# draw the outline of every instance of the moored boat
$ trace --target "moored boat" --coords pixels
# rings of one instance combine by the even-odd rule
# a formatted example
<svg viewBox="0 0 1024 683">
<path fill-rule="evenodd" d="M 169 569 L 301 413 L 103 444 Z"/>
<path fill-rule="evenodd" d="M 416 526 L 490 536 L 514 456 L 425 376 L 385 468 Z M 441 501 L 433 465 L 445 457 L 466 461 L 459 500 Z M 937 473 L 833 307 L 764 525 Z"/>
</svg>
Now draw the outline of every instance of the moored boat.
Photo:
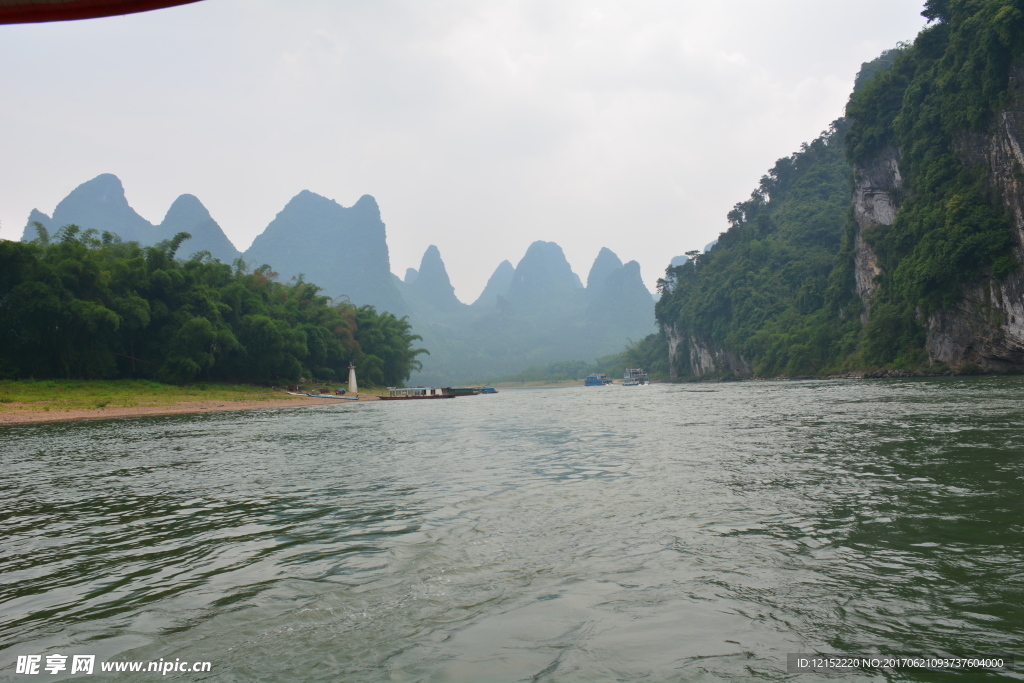
<svg viewBox="0 0 1024 683">
<path fill-rule="evenodd" d="M 408 400 L 454 398 L 458 395 L 453 392 L 452 387 L 442 387 L 438 388 L 428 387 L 417 387 L 405 388 L 389 387 L 389 396 L 380 396 L 380 400 Z"/>
</svg>

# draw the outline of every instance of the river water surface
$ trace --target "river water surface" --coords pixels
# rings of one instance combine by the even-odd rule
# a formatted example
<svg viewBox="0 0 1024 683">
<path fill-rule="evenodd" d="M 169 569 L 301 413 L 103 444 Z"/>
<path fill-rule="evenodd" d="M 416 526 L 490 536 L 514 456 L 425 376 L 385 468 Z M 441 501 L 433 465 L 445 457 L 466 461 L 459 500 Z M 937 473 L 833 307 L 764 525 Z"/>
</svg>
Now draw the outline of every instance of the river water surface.
<svg viewBox="0 0 1024 683">
<path fill-rule="evenodd" d="M 169 674 L 164 680 L 273 681 L 591 681 L 818 680 L 819 675 L 786 673 L 786 653 L 1024 654 L 1024 382 L 1015 377 L 923 380 L 770 382 L 519 390 L 446 401 L 384 402 L 0 428 L 0 680 L 61 680 L 65 674 L 16 675 L 17 655 L 90 653 L 99 661 L 210 660 L 209 674 Z M 838 680 L 946 680 L 937 674 L 880 672 L 836 675 Z"/>
</svg>

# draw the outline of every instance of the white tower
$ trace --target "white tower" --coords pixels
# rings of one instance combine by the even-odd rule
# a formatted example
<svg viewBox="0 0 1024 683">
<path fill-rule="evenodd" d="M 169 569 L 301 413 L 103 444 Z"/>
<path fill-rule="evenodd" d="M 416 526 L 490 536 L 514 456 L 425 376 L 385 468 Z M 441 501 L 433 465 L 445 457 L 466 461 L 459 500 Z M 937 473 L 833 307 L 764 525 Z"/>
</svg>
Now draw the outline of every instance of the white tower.
<svg viewBox="0 0 1024 683">
<path fill-rule="evenodd" d="M 358 389 L 357 384 L 355 367 L 353 363 L 350 362 L 349 369 L 348 392 L 354 395 L 357 394 Z"/>
</svg>

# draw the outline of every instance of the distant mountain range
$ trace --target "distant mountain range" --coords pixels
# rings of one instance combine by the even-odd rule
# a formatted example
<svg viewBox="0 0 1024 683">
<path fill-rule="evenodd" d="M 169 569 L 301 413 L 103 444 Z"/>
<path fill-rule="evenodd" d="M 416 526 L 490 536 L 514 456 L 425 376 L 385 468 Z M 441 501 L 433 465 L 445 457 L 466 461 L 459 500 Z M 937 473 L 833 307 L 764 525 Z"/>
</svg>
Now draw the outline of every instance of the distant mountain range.
<svg viewBox="0 0 1024 683">
<path fill-rule="evenodd" d="M 76 224 L 84 230 L 94 229 L 100 232 L 107 231 L 117 235 L 126 241 L 135 241 L 148 246 L 170 238 L 182 231 L 190 233 L 193 237 L 182 247 L 182 253 L 189 254 L 205 251 L 228 264 L 241 255 L 203 205 L 194 195 L 182 194 L 173 202 L 161 224 L 155 226 L 135 212 L 127 202 L 121 181 L 113 174 L 102 174 L 76 188 L 58 204 L 51 217 L 35 209 L 31 212 L 22 239 L 28 241 L 37 237 L 34 222 L 40 223 L 51 233 L 67 224 Z"/>
<path fill-rule="evenodd" d="M 412 383 L 433 384 L 464 383 L 516 372 L 530 365 L 562 360 L 588 360 L 620 351 L 629 340 L 638 340 L 655 330 L 653 297 L 643 284 L 638 262 L 623 263 L 610 249 L 600 249 L 584 285 L 556 243 L 535 241 L 517 265 L 502 260 L 477 300 L 469 305 L 458 301 L 439 250 L 432 244 L 424 254 L 418 269 L 409 268 L 402 279 L 391 272 L 385 226 L 375 199 L 365 194 L 351 208 L 306 190 L 292 198 L 243 254 L 237 250 L 196 196 L 178 196 L 159 225 L 150 224 L 130 207 L 119 178 L 105 173 L 77 187 L 59 203 L 51 216 L 32 210 L 22 238 L 24 242 L 37 237 L 36 221 L 52 232 L 67 224 L 114 234 L 149 247 L 182 231 L 193 235 L 178 252 L 186 256 L 204 251 L 228 264 L 241 257 L 249 266 L 269 265 L 284 281 L 298 276 L 321 286 L 329 297 L 344 296 L 357 305 L 369 304 L 398 315 L 408 315 L 431 355 L 423 358 L 424 370 L 413 377 Z"/>
<path fill-rule="evenodd" d="M 589 360 L 621 351 L 630 340 L 638 341 L 656 330 L 653 320 L 654 300 L 642 281 L 638 262 L 623 263 L 609 249 L 602 249 L 591 268 L 586 287 L 572 270 L 561 249 L 555 242 L 534 242 L 515 268 L 508 260 L 498 265 L 477 301 L 468 306 L 456 300 L 438 250 L 433 245 L 426 250 L 419 270 L 409 269 L 404 280 L 392 278 L 411 308 L 410 320 L 432 355 L 425 359 L 423 371 L 413 376 L 413 382 L 427 384 L 478 381 L 517 372 L 528 366 L 563 360 Z"/>
</svg>

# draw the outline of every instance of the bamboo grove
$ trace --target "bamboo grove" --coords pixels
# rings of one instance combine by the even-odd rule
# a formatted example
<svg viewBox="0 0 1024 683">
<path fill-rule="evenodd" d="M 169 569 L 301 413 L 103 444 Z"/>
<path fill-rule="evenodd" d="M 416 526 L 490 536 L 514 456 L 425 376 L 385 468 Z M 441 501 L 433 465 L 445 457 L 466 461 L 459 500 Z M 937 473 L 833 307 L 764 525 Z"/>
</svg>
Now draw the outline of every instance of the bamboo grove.
<svg viewBox="0 0 1024 683">
<path fill-rule="evenodd" d="M 416 357 L 427 350 L 413 346 L 419 339 L 405 319 L 369 306 L 359 307 L 321 295 L 320 288 L 299 278 L 285 284 L 267 264 L 251 271 L 241 259 L 229 266 L 202 252 L 185 261 L 175 255 L 189 235 L 184 232 L 151 248 L 122 241 L 115 235 L 65 226 L 51 236 L 37 223 L 38 238 L 28 243 L 0 241 L 0 376 L 7 378 L 147 378 L 166 382 L 219 381 L 270 383 L 307 377 L 328 380 L 347 377 L 348 363 L 355 362 L 362 382 L 377 385 L 401 385 L 420 364 Z"/>
</svg>

